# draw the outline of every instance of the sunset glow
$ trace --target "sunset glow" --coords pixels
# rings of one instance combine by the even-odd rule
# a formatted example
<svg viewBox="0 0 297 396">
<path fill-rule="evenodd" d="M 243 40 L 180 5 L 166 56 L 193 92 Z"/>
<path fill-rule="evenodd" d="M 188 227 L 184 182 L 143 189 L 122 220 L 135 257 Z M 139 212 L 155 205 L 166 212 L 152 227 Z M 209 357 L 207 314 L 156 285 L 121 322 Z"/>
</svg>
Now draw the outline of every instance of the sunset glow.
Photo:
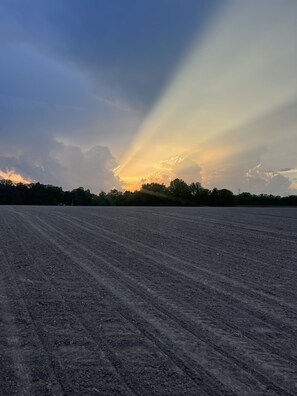
<svg viewBox="0 0 297 396">
<path fill-rule="evenodd" d="M 0 170 L 0 179 L 3 179 L 12 181 L 14 183 L 19 183 L 28 184 L 33 182 L 33 180 L 24 178 L 19 174 L 14 172 L 16 171 L 12 170 L 8 170 L 6 171 Z"/>
<path fill-rule="evenodd" d="M 199 39 L 161 96 L 151 113 L 143 124 L 116 172 L 125 183 L 125 187 L 131 189 L 138 188 L 140 180 L 161 181 L 166 182 L 173 177 L 185 177 L 182 165 L 177 170 L 173 163 L 168 169 L 163 169 L 163 179 L 157 164 L 161 161 L 167 161 L 176 156 L 193 161 L 204 171 L 198 176 L 203 184 L 210 185 L 216 180 L 215 173 L 225 180 L 233 164 L 238 161 L 238 155 L 244 157 L 249 151 L 258 150 L 259 146 L 263 148 L 256 161 L 261 161 L 270 144 L 277 145 L 279 137 L 275 139 L 272 132 L 269 143 L 265 130 L 260 136 L 251 128 L 248 134 L 242 134 L 241 129 L 247 125 L 257 121 L 297 98 L 296 59 L 294 55 L 294 42 L 292 38 L 296 32 L 296 16 L 293 11 L 297 9 L 293 3 L 288 4 L 287 8 L 275 5 L 269 9 L 269 14 L 263 9 L 255 15 L 255 2 L 231 2 L 230 6 L 223 9 L 203 37 Z M 242 173 L 253 165 L 254 158 L 246 158 L 242 167 Z M 293 128 L 290 124 L 286 129 L 286 134 L 295 134 L 296 123 Z"/>
</svg>

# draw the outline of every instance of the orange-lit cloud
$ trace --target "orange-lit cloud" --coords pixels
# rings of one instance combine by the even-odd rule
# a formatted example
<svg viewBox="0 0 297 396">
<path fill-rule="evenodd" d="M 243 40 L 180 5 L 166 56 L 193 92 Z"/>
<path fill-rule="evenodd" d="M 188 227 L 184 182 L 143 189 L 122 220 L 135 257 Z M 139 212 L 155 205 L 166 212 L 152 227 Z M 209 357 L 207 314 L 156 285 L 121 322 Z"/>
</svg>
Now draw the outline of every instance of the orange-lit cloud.
<svg viewBox="0 0 297 396">
<path fill-rule="evenodd" d="M 183 178 L 186 182 L 190 183 L 194 180 L 199 180 L 201 177 L 200 173 L 201 169 L 199 165 L 194 161 L 188 158 L 179 156 L 176 156 L 159 162 L 154 164 L 154 170 L 143 178 L 139 179 L 138 175 L 127 180 L 124 187 L 127 189 L 132 190 L 139 189 L 142 184 L 155 182 L 167 185 L 176 178 Z"/>
<path fill-rule="evenodd" d="M 0 179 L 10 180 L 15 183 L 21 183 L 28 184 L 33 182 L 33 180 L 29 178 L 25 178 L 23 177 L 12 169 L 10 170 L 4 170 L 6 171 L 0 170 Z"/>
</svg>

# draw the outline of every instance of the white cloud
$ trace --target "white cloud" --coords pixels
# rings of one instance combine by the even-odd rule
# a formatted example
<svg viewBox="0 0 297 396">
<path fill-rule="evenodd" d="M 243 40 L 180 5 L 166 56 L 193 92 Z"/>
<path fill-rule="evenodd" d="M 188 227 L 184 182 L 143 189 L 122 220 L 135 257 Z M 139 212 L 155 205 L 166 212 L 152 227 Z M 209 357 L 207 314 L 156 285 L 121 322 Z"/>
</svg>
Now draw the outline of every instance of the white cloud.
<svg viewBox="0 0 297 396">
<path fill-rule="evenodd" d="M 159 162 L 154 164 L 155 170 L 144 178 L 142 180 L 143 184 L 145 181 L 146 183 L 153 182 L 163 183 L 166 185 L 168 185 L 172 179 L 178 178 L 183 179 L 187 183 L 189 183 L 201 180 L 201 169 L 199 165 L 194 161 L 190 159 L 179 156 L 175 156 L 168 159 Z"/>
<path fill-rule="evenodd" d="M 246 191 L 257 194 L 263 193 L 277 195 L 281 195 L 288 194 L 290 189 L 291 183 L 290 179 L 284 176 L 280 173 L 275 171 L 269 170 L 264 170 L 261 164 L 259 164 L 254 167 L 248 170 L 246 174 L 246 178 L 244 182 L 244 186 L 246 186 Z"/>
</svg>

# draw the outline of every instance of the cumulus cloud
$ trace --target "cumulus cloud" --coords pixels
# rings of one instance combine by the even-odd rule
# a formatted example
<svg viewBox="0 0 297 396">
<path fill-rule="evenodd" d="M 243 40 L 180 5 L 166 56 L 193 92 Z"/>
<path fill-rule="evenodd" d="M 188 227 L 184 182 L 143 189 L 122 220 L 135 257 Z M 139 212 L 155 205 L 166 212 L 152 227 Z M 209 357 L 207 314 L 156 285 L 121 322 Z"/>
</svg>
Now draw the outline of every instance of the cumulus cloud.
<svg viewBox="0 0 297 396">
<path fill-rule="evenodd" d="M 199 146 L 193 155 L 193 158 L 197 157 L 202 170 L 202 183 L 209 188 L 217 187 L 221 188 L 225 187 L 235 192 L 247 190 L 250 185 L 254 192 L 266 193 L 269 189 L 264 181 L 268 176 L 261 173 L 270 170 L 283 176 L 291 181 L 296 165 L 296 158 L 297 136 L 296 132 L 297 118 L 297 98 L 273 109 L 249 122 L 222 134 L 214 139 L 209 139 Z M 288 193 L 287 182 L 280 177 L 279 185 L 272 188 L 279 193 Z M 248 183 L 246 179 L 249 173 L 253 174 Z M 285 190 L 281 191 L 281 180 L 284 181 L 283 186 Z M 262 182 L 258 181 L 259 176 Z M 262 165 L 258 169 L 258 164 Z M 257 168 L 259 173 L 256 173 Z"/>
<path fill-rule="evenodd" d="M 90 150 L 82 151 L 78 146 L 69 146 L 61 144 L 58 150 L 51 154 L 54 157 L 57 163 L 61 165 L 62 171 L 59 176 L 60 180 L 60 184 L 64 182 L 67 188 L 82 185 L 97 193 L 101 190 L 108 191 L 113 188 L 121 189 L 121 184 L 119 179 L 114 175 L 113 170 L 117 164 L 108 147 L 104 146 L 93 146 Z"/>
<path fill-rule="evenodd" d="M 97 192 L 102 189 L 108 190 L 114 187 L 120 188 L 119 180 L 114 176 L 112 170 L 117 164 L 109 148 L 117 129 L 125 135 L 127 127 L 133 129 L 133 124 L 137 118 L 133 112 L 120 103 L 102 102 L 92 91 L 89 79 L 77 71 L 69 70 L 66 66 L 39 53 L 31 46 L 19 44 L 6 47 L 6 57 L 0 59 L 0 83 L 2 87 L 0 97 L 0 163 L 1 177 L 9 176 L 15 180 L 38 181 L 47 184 L 60 185 L 68 189 L 82 186 Z M 116 124 L 112 118 L 122 119 L 121 128 L 114 128 Z M 125 139 L 115 139 L 120 141 L 125 147 Z"/>
<path fill-rule="evenodd" d="M 100 146 L 95 146 L 88 150 L 84 151 L 79 146 L 71 146 L 53 141 L 47 152 L 42 155 L 36 150 L 29 152 L 25 150 L 17 157 L 0 156 L 0 174 L 4 176 L 18 174 L 25 181 L 38 181 L 45 184 L 51 184 L 61 186 L 66 189 L 73 189 L 80 186 L 91 189 L 91 192 L 97 193 L 101 190 L 108 191 L 113 188 L 121 188 L 120 180 L 114 175 L 113 170 L 117 164 L 108 147 Z"/>
<path fill-rule="evenodd" d="M 168 159 L 155 163 L 155 170 L 151 173 L 141 180 L 141 183 L 150 183 L 152 182 L 163 183 L 167 185 L 176 178 L 182 179 L 188 183 L 201 180 L 201 169 L 197 162 L 190 159 L 179 156 L 175 156 Z"/>
<path fill-rule="evenodd" d="M 261 166 L 263 165 L 259 164 L 254 167 L 248 170 L 246 174 L 246 178 L 244 182 L 244 186 L 246 187 L 246 191 L 257 194 L 264 193 L 268 194 L 279 195 L 288 194 L 290 189 L 291 183 L 289 179 L 278 172 L 271 170 L 266 170 Z"/>
</svg>

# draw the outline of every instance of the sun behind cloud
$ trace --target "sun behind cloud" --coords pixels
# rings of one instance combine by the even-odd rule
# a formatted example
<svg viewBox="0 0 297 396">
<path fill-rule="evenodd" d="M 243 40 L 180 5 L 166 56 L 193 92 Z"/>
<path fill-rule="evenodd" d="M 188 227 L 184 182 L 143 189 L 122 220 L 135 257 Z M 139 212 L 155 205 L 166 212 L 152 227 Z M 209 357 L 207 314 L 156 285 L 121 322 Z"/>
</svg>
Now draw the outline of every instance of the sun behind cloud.
<svg viewBox="0 0 297 396">
<path fill-rule="evenodd" d="M 198 180 L 210 186 L 218 181 L 235 191 L 242 186 L 247 171 L 260 163 L 271 168 L 279 168 L 280 157 L 286 158 L 282 153 L 288 153 L 296 136 L 296 117 L 284 117 L 278 123 L 278 131 L 274 127 L 277 123 L 274 116 L 293 104 L 296 110 L 297 71 L 296 40 L 291 39 L 297 35 L 296 21 L 297 3 L 286 3 L 286 7 L 276 1 L 272 6 L 267 2 L 231 2 L 218 15 L 215 21 L 193 47 L 179 68 L 142 125 L 131 146 L 120 162 L 116 172 L 126 185 L 133 189 L 145 180 L 166 182 L 168 175 L 159 165 L 169 163 L 174 158 L 183 158 L 196 163 L 200 169 L 193 181 Z M 284 148 L 277 158 L 270 155 L 270 163 L 266 165 L 265 160 L 279 145 L 281 141 Z M 179 169 L 179 175 L 182 179 L 187 177 L 186 173 Z M 286 135 L 287 141 L 282 138 L 282 132 Z M 169 173 L 173 171 L 173 165 Z"/>
</svg>

